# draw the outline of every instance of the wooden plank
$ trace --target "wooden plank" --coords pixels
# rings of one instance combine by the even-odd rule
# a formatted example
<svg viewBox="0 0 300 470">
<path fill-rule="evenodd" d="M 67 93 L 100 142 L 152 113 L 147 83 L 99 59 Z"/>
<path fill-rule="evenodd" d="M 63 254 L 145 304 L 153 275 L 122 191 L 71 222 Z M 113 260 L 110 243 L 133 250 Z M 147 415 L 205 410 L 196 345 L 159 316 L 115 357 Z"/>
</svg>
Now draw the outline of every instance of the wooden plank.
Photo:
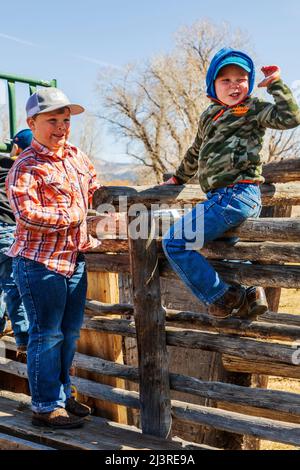
<svg viewBox="0 0 300 470">
<path fill-rule="evenodd" d="M 232 407 L 243 406 L 245 414 L 247 414 L 247 407 L 257 407 L 257 417 L 259 412 L 266 414 L 269 409 L 268 417 L 274 419 L 281 419 L 277 417 L 282 412 L 286 421 L 300 423 L 300 394 L 293 393 L 245 387 L 220 382 L 200 380 L 193 377 L 189 377 L 179 374 L 170 373 L 170 389 L 212 400 L 226 403 L 230 403 Z M 75 362 L 78 367 L 87 369 L 102 374 L 119 377 L 136 382 L 139 382 L 139 377 L 138 368 L 114 363 L 85 356 L 77 353 L 75 357 Z"/>
<path fill-rule="evenodd" d="M 165 308 L 166 318 L 167 322 L 176 322 L 176 326 L 183 327 L 189 323 L 188 327 L 205 328 L 205 331 L 215 331 L 221 333 L 227 333 L 256 338 L 273 339 L 279 339 L 289 341 L 300 340 L 300 315 L 278 314 L 271 311 L 258 318 L 258 321 L 252 321 L 244 319 L 234 318 L 230 318 L 223 320 L 217 320 L 206 313 L 176 310 Z M 134 309 L 132 304 L 111 304 L 100 302 L 87 300 L 86 305 L 86 313 L 90 315 L 133 315 Z"/>
<path fill-rule="evenodd" d="M 128 240 L 113 239 L 109 239 L 105 240 L 100 237 L 98 238 L 101 239 L 101 245 L 96 248 L 93 249 L 89 252 L 100 253 L 119 253 L 128 252 Z M 90 230 L 89 233 L 91 233 Z"/>
<path fill-rule="evenodd" d="M 36 451 L 39 450 L 48 450 L 46 451 L 52 450 L 56 450 L 52 447 L 51 447 L 35 443 L 30 441 L 6 434 L 0 433 L 0 450 L 32 450 Z"/>
<path fill-rule="evenodd" d="M 124 272 L 128 273 L 130 270 L 130 263 L 128 254 L 112 254 L 90 253 L 85 254 L 88 272 L 103 273 L 120 273 Z M 88 297 L 92 297 L 90 292 L 88 292 Z"/>
<path fill-rule="evenodd" d="M 249 260 L 270 263 L 300 263 L 300 243 L 258 242 L 259 241 L 249 242 L 240 242 L 232 246 L 228 246 L 228 243 L 215 241 L 209 243 L 200 251 L 206 258 L 211 259 Z M 109 250 L 106 244 L 107 240 L 103 240 L 101 246 L 89 253 L 124 253 L 128 252 L 128 243 L 122 240 L 111 240 L 109 244 Z M 162 255 L 161 240 L 157 240 L 159 254 Z"/>
<path fill-rule="evenodd" d="M 216 261 L 212 260 L 211 263 L 225 280 L 230 283 L 241 283 L 247 285 L 260 285 L 264 287 L 269 287 L 300 288 L 300 266 L 263 265 L 254 265 L 242 263 Z M 129 273 L 129 254 L 94 254 L 88 253 L 86 256 L 88 268 L 92 268 L 94 271 L 98 270 L 102 272 Z M 162 277 L 173 279 L 178 279 L 177 275 L 169 266 L 168 262 L 164 259 L 159 262 L 160 273 Z"/>
<path fill-rule="evenodd" d="M 288 365 L 280 363 L 275 361 L 271 362 L 267 362 L 258 358 L 255 360 L 249 360 L 245 358 L 224 354 L 222 357 L 223 366 L 224 366 L 226 370 L 236 373 L 243 372 L 254 374 L 260 374 L 270 376 L 274 376 L 291 378 L 300 379 L 300 367 L 296 365 Z"/>
<path fill-rule="evenodd" d="M 296 446 L 300 446 L 300 425 L 295 423 L 289 423 L 251 416 L 244 415 L 235 412 L 218 409 L 213 409 L 198 405 L 192 405 L 188 403 L 184 403 L 172 401 L 172 414 L 179 419 L 190 421 L 194 421 L 226 431 L 232 432 L 233 431 L 240 434 L 254 436 L 262 439 L 289 444 Z"/>
<path fill-rule="evenodd" d="M 229 411 L 233 411 L 238 413 L 243 414 L 276 420 L 281 421 L 300 424 L 300 416 L 292 413 L 283 412 L 276 410 L 259 408 L 254 406 L 243 405 L 231 403 L 221 401 L 217 402 L 216 406 L 225 410 Z M 264 377 L 263 375 L 259 377 Z M 243 450 L 248 450 L 247 448 Z M 256 450 L 260 450 L 259 448 Z"/>
<path fill-rule="evenodd" d="M 92 313 L 104 314 L 113 315 L 133 315 L 134 309 L 132 304 L 113 304 L 106 302 L 101 302 L 94 300 L 87 300 L 86 303 L 86 311 Z"/>
<path fill-rule="evenodd" d="M 133 315 L 134 309 L 133 305 L 129 303 L 112 304 L 105 302 L 86 300 L 86 310 L 88 314 L 111 315 Z M 279 324 L 282 326 L 287 325 L 300 327 L 300 312 L 294 314 L 282 313 L 278 313 L 271 311 L 269 311 L 259 317 L 258 322 L 259 323 L 263 322 Z M 211 319 L 204 310 L 204 307 L 202 308 L 203 312 L 196 310 L 199 305 L 196 301 L 194 307 L 196 311 L 177 310 L 169 308 L 165 308 L 167 321 L 182 321 L 186 320 L 190 322 L 201 317 L 205 315 L 206 319 L 204 321 Z M 227 319 L 226 322 L 239 320 L 241 326 L 244 324 L 244 320 L 240 319 Z M 182 283 L 178 280 L 178 288 L 176 285 L 175 289 L 179 289 Z M 216 327 L 219 325 L 223 326 L 224 322 L 216 322 Z"/>
<path fill-rule="evenodd" d="M 225 237 L 237 236 L 242 240 L 246 240 L 252 242 L 264 241 L 271 242 L 278 242 L 283 243 L 292 242 L 299 243 L 300 229 L 300 219 L 296 217 L 292 218 L 276 217 L 265 217 L 261 218 L 256 218 L 252 219 L 250 218 L 237 227 L 226 232 Z M 119 232 L 112 232 L 110 236 L 111 238 L 115 238 L 115 240 L 110 240 L 112 252 L 113 250 L 113 245 L 120 241 L 125 248 L 124 242 L 127 240 L 119 240 Z M 89 234 L 97 238 L 102 239 L 101 234 L 90 229 Z M 162 223 L 166 218 L 166 222 L 170 222 L 168 217 L 162 217 L 160 221 Z M 216 243 L 220 243 L 218 241 L 214 241 L 210 246 L 212 246 Z M 108 236 L 105 231 L 105 236 Z M 145 230 L 147 227 L 145 224 Z M 121 249 L 116 251 L 122 251 Z"/>
<path fill-rule="evenodd" d="M 117 207 L 121 206 L 121 211 L 125 213 L 129 205 L 143 203 L 147 208 L 152 204 L 176 205 L 195 204 L 204 199 L 205 197 L 198 184 L 193 185 L 177 186 L 174 185 L 162 186 L 138 186 L 134 187 L 122 186 L 112 186 L 108 187 L 104 190 L 102 188 L 94 193 L 93 202 L 93 208 L 101 212 L 101 204 L 111 203 Z M 298 182 L 287 183 L 263 184 L 261 187 L 263 205 L 267 206 L 284 205 L 300 205 L 300 187 Z"/>
<path fill-rule="evenodd" d="M 91 450 L 138 450 L 142 449 L 147 450 L 215 450 L 214 448 L 190 443 L 177 439 L 172 441 L 168 441 L 152 436 L 143 435 L 140 430 L 135 427 L 109 421 L 103 418 L 91 416 L 85 419 L 85 423 L 83 428 L 68 430 L 52 430 L 45 428 L 38 428 L 31 425 L 31 412 L 29 408 L 30 398 L 23 395 L 14 394 L 7 392 L 0 392 L 0 431 L 12 435 L 22 438 L 27 439 L 62 450 L 66 449 Z"/>
<path fill-rule="evenodd" d="M 293 365 L 295 348 L 293 345 L 287 345 L 279 343 L 262 341 L 251 339 L 235 337 L 236 336 L 211 332 L 207 332 L 191 329 L 183 329 L 166 326 L 167 342 L 168 345 L 195 349 L 200 349 L 219 352 L 225 354 L 241 357 L 246 359 L 257 360 L 268 362 L 280 362 L 287 365 Z M 104 317 L 94 317 L 86 319 L 84 326 L 86 328 L 98 329 L 99 331 L 127 336 L 131 337 L 135 337 L 135 327 L 132 321 L 120 319 L 115 320 Z"/>
<path fill-rule="evenodd" d="M 263 165 L 263 174 L 266 183 L 282 183 L 294 181 L 300 181 L 300 158 L 283 158 L 283 160 L 276 162 L 274 161 Z"/>
<path fill-rule="evenodd" d="M 211 261 L 211 263 L 224 280 L 230 283 L 244 284 L 249 286 L 256 285 L 267 287 L 300 288 L 300 266 L 270 265 L 259 265 L 231 262 Z M 178 278 L 176 274 L 171 268 L 166 260 L 162 260 L 160 263 L 160 273 L 162 277 L 176 279 Z"/>
<path fill-rule="evenodd" d="M 168 360 L 166 344 L 165 315 L 161 305 L 160 284 L 156 244 L 155 240 L 144 239 L 135 237 L 130 224 L 133 218 L 129 218 L 129 248 L 130 254 L 135 324 L 138 350 L 140 382 L 140 399 L 141 425 L 144 433 L 167 438 L 171 431 L 171 416 Z M 141 223 L 152 223 L 147 213 L 140 215 L 142 219 Z"/>
<path fill-rule="evenodd" d="M 299 243 L 300 225 L 300 219 L 296 218 L 266 217 L 268 218 L 249 219 L 234 229 L 226 232 L 226 236 L 238 236 L 241 240 L 258 241 L 281 242 L 292 242 Z"/>
<path fill-rule="evenodd" d="M 264 242 L 240 242 L 233 246 L 228 246 L 228 244 L 216 241 L 207 244 L 205 248 L 200 251 L 206 258 L 211 259 L 249 260 L 259 262 L 263 262 L 271 264 L 282 263 L 289 263 L 291 262 L 300 264 L 300 243 L 286 243 Z"/>
<path fill-rule="evenodd" d="M 196 327 L 205 331 L 214 331 L 220 333 L 238 335 L 241 337 L 245 337 L 265 339 L 279 339 L 283 341 L 296 341 L 300 339 L 300 326 L 294 325 L 287 325 L 282 322 L 276 323 L 275 318 L 272 323 L 265 321 L 261 316 L 258 321 L 253 321 L 236 318 L 229 318 L 225 320 L 217 320 L 213 318 L 208 314 L 202 313 L 166 310 L 166 318 L 168 322 L 176 322 L 176 326 L 184 327 L 186 322 L 190 323 L 192 327 Z"/>
<path fill-rule="evenodd" d="M 281 183 L 295 181 L 300 181 L 300 159 L 292 157 L 290 158 L 284 158 L 280 161 L 272 161 L 263 165 L 262 172 L 266 183 L 274 183 L 278 182 Z M 174 174 L 170 173 L 165 173 L 163 176 L 163 181 L 167 181 Z M 197 183 L 197 176 L 192 178 L 191 183 L 194 179 Z"/>
<path fill-rule="evenodd" d="M 274 311 L 269 311 L 260 317 L 262 321 L 265 321 L 271 323 L 280 323 L 283 325 L 287 325 L 300 326 L 300 313 L 295 312 L 295 314 L 280 313 L 272 312 Z M 299 312 L 300 310 L 300 305 L 299 307 Z"/>
</svg>

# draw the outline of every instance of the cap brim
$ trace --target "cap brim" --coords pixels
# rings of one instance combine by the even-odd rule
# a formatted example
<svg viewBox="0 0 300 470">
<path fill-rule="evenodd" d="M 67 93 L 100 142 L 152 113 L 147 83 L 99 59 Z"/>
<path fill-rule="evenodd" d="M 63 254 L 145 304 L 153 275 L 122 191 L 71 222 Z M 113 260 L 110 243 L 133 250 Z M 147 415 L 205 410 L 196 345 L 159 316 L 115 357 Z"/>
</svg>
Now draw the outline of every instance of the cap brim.
<svg viewBox="0 0 300 470">
<path fill-rule="evenodd" d="M 18 145 L 16 143 L 12 143 L 12 149 L 11 147 L 10 157 L 13 158 L 17 156 Z"/>
<path fill-rule="evenodd" d="M 65 107 L 69 108 L 70 110 L 71 115 L 75 115 L 83 113 L 85 110 L 85 108 L 80 105 L 74 104 L 67 104 L 63 105 L 54 105 L 47 108 L 35 114 L 39 114 L 51 112 Z"/>
<path fill-rule="evenodd" d="M 220 64 L 219 68 L 218 66 L 215 72 L 214 77 L 213 79 L 215 80 L 218 74 L 221 69 L 228 65 L 235 65 L 243 69 L 249 73 L 251 72 L 251 68 L 246 65 L 238 63 L 237 62 L 233 60 L 231 61 L 229 60 L 224 63 Z"/>
</svg>

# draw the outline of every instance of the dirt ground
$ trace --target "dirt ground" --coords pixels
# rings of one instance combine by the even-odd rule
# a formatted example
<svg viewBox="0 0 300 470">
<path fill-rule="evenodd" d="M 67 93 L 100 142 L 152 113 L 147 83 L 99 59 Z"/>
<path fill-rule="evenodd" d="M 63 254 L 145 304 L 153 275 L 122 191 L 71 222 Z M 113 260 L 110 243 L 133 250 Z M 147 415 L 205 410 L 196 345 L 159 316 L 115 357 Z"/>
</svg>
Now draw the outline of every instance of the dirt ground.
<svg viewBox="0 0 300 470">
<path fill-rule="evenodd" d="M 281 313 L 300 314 L 300 289 L 282 289 L 280 306 L 279 311 Z M 278 390 L 296 393 L 300 393 L 300 380 L 294 379 L 290 379 L 273 377 L 269 379 L 269 384 L 268 388 L 275 390 Z M 267 441 L 261 441 L 261 450 L 291 450 L 300 449 L 295 447 L 278 443 L 271 442 Z"/>
</svg>

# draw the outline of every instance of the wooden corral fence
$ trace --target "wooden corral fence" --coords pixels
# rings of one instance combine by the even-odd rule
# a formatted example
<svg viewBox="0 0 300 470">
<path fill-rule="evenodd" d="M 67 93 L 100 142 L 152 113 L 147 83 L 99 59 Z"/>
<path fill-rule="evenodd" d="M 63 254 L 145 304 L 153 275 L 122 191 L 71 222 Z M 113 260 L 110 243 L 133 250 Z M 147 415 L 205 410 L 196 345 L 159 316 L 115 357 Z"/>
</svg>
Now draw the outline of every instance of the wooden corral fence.
<svg viewBox="0 0 300 470">
<path fill-rule="evenodd" d="M 281 288 L 300 289 L 300 218 L 292 217 L 292 207 L 300 204 L 300 159 L 288 159 L 264 166 L 266 182 L 262 187 L 263 211 L 259 219 L 251 219 L 225 235 L 239 237 L 240 241 L 234 246 L 218 241 L 210 243 L 202 250 L 226 281 L 251 285 L 260 285 L 266 288 L 270 311 L 254 322 L 235 318 L 219 321 L 209 317 L 204 306 L 194 299 L 171 269 L 163 255 L 160 239 L 153 236 L 152 204 L 164 204 L 180 207 L 186 204 L 195 204 L 204 198 L 197 185 L 154 187 L 108 187 L 94 195 L 94 209 L 102 211 L 105 203 L 124 213 L 124 202 L 119 197 L 127 197 L 127 218 L 129 234 L 136 221 L 132 205 L 140 203 L 140 216 L 149 227 L 150 237 L 136 239 L 125 236 L 123 215 L 119 217 L 118 235 L 112 238 L 109 227 L 100 247 L 86 255 L 89 274 L 89 290 L 82 335 L 74 362 L 76 372 L 73 379 L 81 398 L 94 406 L 95 414 L 81 431 L 73 431 L 66 436 L 58 432 L 49 435 L 30 427 L 27 392 L 17 377 L 26 377 L 26 365 L 15 361 L 13 354 L 15 347 L 13 338 L 6 336 L 1 339 L 8 352 L 8 357 L 0 357 L 1 382 L 3 391 L 0 400 L 0 432 L 55 448 L 124 448 L 175 449 L 182 448 L 259 449 L 259 440 L 268 440 L 300 447 L 300 396 L 296 393 L 266 389 L 268 375 L 300 379 L 300 315 L 277 313 Z M 96 236 L 103 232 L 103 217 L 96 214 L 89 219 L 89 234 Z M 21 393 L 24 407 L 16 407 Z M 107 418 L 120 424 L 112 426 Z M 142 434 L 137 431 L 137 426 L 141 426 Z"/>
</svg>

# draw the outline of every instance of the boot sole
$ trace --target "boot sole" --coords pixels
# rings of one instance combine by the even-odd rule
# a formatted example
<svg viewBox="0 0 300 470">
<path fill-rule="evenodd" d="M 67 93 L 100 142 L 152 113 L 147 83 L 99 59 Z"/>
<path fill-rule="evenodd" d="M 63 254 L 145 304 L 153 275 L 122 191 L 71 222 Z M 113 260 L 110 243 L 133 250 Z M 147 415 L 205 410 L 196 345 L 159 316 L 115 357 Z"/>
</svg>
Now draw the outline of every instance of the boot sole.
<svg viewBox="0 0 300 470">
<path fill-rule="evenodd" d="M 47 423 L 36 418 L 32 418 L 32 425 L 33 425 L 37 427 L 47 427 L 53 429 L 71 429 L 78 428 L 82 427 L 84 423 L 82 422 L 76 423 L 72 423 L 60 425 L 55 424 Z"/>
<path fill-rule="evenodd" d="M 250 308 L 249 315 L 249 317 L 255 317 L 260 316 L 267 312 L 268 311 L 268 307 L 264 305 L 258 305 L 260 304 L 256 305 L 252 308 Z"/>
</svg>

